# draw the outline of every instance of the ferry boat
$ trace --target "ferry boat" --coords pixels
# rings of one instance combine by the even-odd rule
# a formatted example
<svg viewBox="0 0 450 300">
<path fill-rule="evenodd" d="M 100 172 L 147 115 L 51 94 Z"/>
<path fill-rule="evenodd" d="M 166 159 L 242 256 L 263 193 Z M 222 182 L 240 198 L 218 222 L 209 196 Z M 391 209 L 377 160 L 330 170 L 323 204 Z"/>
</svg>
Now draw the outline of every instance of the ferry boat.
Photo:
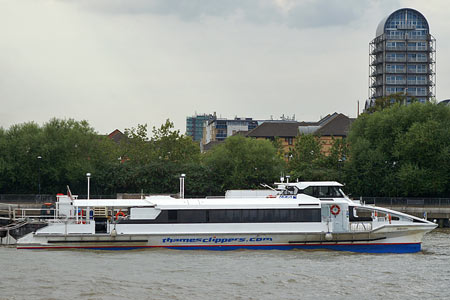
<svg viewBox="0 0 450 300">
<path fill-rule="evenodd" d="M 299 249 L 323 249 L 370 253 L 411 253 L 420 251 L 423 236 L 438 225 L 429 221 L 389 209 L 367 205 L 350 199 L 342 192 L 342 184 L 336 182 L 295 182 L 284 184 L 282 191 L 263 197 L 246 197 L 214 199 L 188 199 L 165 196 L 150 196 L 139 199 L 111 199 L 95 200 L 79 199 L 71 195 L 58 195 L 54 217 L 47 220 L 47 225 L 18 239 L 17 249 L 70 249 L 125 250 L 147 248 L 193 249 L 216 250 L 257 249 L 276 249 L 280 250 Z"/>
</svg>

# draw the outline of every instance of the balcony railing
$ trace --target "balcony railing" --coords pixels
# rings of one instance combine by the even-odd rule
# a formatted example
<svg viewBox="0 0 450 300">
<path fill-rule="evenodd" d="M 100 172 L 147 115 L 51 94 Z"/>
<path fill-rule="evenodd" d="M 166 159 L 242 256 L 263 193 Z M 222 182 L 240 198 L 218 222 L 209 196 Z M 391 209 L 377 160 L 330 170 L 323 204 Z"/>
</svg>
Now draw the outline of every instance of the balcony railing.
<svg viewBox="0 0 450 300">
<path fill-rule="evenodd" d="M 409 57 L 408 60 L 408 62 L 427 62 L 427 57 L 419 57 L 421 58 L 417 57 L 415 58 Z"/>
<path fill-rule="evenodd" d="M 398 28 L 396 29 L 405 30 L 412 30 L 416 29 L 416 26 L 411 24 L 400 24 L 396 26 Z"/>
<path fill-rule="evenodd" d="M 403 73 L 406 73 L 406 70 L 404 69 L 388 69 L 387 68 L 386 73 L 394 74 L 392 73 L 401 73 L 399 74 Z"/>
<path fill-rule="evenodd" d="M 427 96 L 427 92 L 425 91 L 414 91 L 412 92 L 407 92 L 407 95 L 414 96 Z"/>
<path fill-rule="evenodd" d="M 424 51 L 428 50 L 427 47 L 428 46 L 408 46 L 408 51 Z"/>
<path fill-rule="evenodd" d="M 406 39 L 411 40 L 425 40 L 428 38 L 425 34 L 425 37 L 424 35 L 416 36 L 418 35 L 414 36 L 406 35 Z"/>
<path fill-rule="evenodd" d="M 428 84 L 426 80 L 409 80 L 407 81 L 408 85 L 426 85 Z"/>
<path fill-rule="evenodd" d="M 383 85 L 383 81 L 376 81 L 372 83 L 370 87 L 374 87 L 372 88 L 378 87 Z"/>
<path fill-rule="evenodd" d="M 395 85 L 401 85 L 406 84 L 406 80 L 388 80 L 387 79 L 386 84 Z"/>
<path fill-rule="evenodd" d="M 406 57 L 386 57 L 386 61 L 389 62 L 406 62 Z"/>
<path fill-rule="evenodd" d="M 395 51 L 404 51 L 406 50 L 406 46 L 386 46 L 386 50 Z"/>
<path fill-rule="evenodd" d="M 386 91 L 386 95 L 390 95 L 394 94 L 403 93 L 403 91 Z"/>
<path fill-rule="evenodd" d="M 376 58 L 378 59 L 374 59 L 371 63 L 371 65 L 376 65 L 384 62 L 382 58 Z"/>
<path fill-rule="evenodd" d="M 413 69 L 408 69 L 408 73 L 411 74 L 424 74 L 428 73 L 428 70 L 424 70 L 420 69 L 421 70 Z"/>
<path fill-rule="evenodd" d="M 376 70 L 372 72 L 371 75 L 373 77 L 374 77 L 378 75 L 382 75 L 384 73 L 383 70 Z"/>
</svg>

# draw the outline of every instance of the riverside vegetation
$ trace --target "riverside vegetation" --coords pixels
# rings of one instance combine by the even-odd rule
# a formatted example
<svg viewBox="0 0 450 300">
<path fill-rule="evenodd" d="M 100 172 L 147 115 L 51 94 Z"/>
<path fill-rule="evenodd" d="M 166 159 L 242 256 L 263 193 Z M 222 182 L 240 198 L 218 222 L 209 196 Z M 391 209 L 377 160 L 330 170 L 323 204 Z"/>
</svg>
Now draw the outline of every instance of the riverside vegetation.
<svg viewBox="0 0 450 300">
<path fill-rule="evenodd" d="M 82 194 L 86 189 L 86 173 L 91 172 L 91 194 L 110 194 L 123 192 L 178 193 L 178 179 L 181 173 L 186 173 L 185 195 L 196 197 L 211 195 L 222 195 L 227 189 L 247 189 L 258 188 L 260 183 L 272 183 L 279 180 L 280 174 L 289 174 L 292 180 L 336 180 L 346 184 L 346 191 L 355 196 L 411 196 L 450 197 L 450 107 L 443 105 L 414 103 L 407 106 L 396 104 L 373 113 L 360 115 L 353 124 L 346 140 L 336 139 L 328 156 L 322 154 L 319 140 L 311 135 L 299 135 L 286 160 L 279 141 L 261 140 L 232 136 L 206 153 L 200 153 L 199 145 L 173 128 L 173 123 L 168 120 L 158 128 L 153 127 L 150 133 L 146 124 L 125 130 L 127 138 L 118 143 L 100 135 L 85 121 L 53 119 L 41 126 L 33 122 L 14 125 L 7 129 L 0 128 L 0 194 L 37 193 L 39 181 L 42 193 L 52 194 L 64 191 L 67 184 L 75 192 Z"/>
</svg>

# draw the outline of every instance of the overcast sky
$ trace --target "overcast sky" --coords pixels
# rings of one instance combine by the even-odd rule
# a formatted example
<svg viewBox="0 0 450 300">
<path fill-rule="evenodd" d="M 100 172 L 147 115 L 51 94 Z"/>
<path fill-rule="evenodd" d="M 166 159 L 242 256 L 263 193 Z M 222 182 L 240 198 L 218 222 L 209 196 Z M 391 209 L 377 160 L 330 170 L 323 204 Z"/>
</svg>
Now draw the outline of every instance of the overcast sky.
<svg viewBox="0 0 450 300">
<path fill-rule="evenodd" d="M 117 128 L 121 130 L 143 124 L 159 127 L 168 117 L 184 134 L 186 117 L 198 113 L 214 113 L 226 118 L 251 117 L 258 119 L 278 118 L 282 115 L 294 116 L 299 121 L 314 121 L 330 113 L 340 112 L 355 118 L 358 99 L 362 108 L 368 94 L 368 79 L 369 43 L 375 36 L 376 27 L 381 19 L 399 8 L 410 7 L 419 10 L 429 20 L 431 32 L 437 41 L 437 100 L 450 98 L 450 34 L 449 3 L 444 0 L 411 1 L 391 0 L 366 1 L 354 0 L 146 0 L 0 0 L 0 127 L 7 128 L 14 124 L 32 121 L 42 124 L 53 117 L 86 120 L 100 133 L 108 133 Z"/>
</svg>

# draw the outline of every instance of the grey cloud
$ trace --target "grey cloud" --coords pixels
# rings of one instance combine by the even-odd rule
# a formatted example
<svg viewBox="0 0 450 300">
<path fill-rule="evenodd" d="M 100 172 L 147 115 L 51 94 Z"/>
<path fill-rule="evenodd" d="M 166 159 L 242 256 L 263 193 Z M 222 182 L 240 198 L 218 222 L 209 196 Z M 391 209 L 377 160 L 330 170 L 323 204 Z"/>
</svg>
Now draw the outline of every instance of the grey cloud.
<svg viewBox="0 0 450 300">
<path fill-rule="evenodd" d="M 346 25 L 359 18 L 365 13 L 376 7 L 394 7 L 399 6 L 399 1 L 385 0 L 368 1 L 356 0 L 344 0 L 284 1 L 287 5 L 284 9 L 279 3 L 283 1 L 269 0 L 193 0 L 81 0 L 75 3 L 83 8 L 105 13 L 122 14 L 144 14 L 173 15 L 184 21 L 196 21 L 205 17 L 238 17 L 250 22 L 260 24 L 270 23 L 285 24 L 291 27 L 300 28 L 309 28 Z"/>
</svg>

